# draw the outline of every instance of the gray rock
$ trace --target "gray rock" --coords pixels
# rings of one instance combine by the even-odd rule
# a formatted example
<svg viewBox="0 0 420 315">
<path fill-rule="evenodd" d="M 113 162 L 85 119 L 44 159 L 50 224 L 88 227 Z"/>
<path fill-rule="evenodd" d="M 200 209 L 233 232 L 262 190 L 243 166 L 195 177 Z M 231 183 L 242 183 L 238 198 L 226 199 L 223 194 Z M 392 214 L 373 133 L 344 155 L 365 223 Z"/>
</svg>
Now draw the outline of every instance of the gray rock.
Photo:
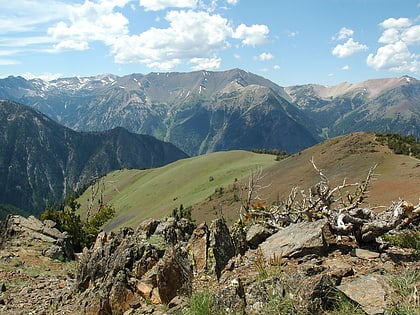
<svg viewBox="0 0 420 315">
<path fill-rule="evenodd" d="M 220 278 L 221 273 L 224 268 L 230 259 L 235 256 L 235 247 L 228 228 L 226 224 L 224 219 L 220 218 L 213 221 L 210 226 L 210 236 L 209 245 L 208 258 L 210 269 L 214 271 L 217 277 Z"/>
<path fill-rule="evenodd" d="M 206 224 L 207 223 L 203 223 L 197 227 L 194 231 L 189 241 L 188 246 L 190 254 L 191 259 L 193 263 L 194 272 L 199 273 L 206 271 L 208 266 L 208 260 L 209 238 L 209 230 Z"/>
<path fill-rule="evenodd" d="M 362 275 L 351 281 L 336 287 L 352 300 L 360 305 L 365 312 L 369 315 L 383 314 L 388 305 L 387 306 L 386 298 L 389 292 L 389 288 L 384 278 L 379 275 Z"/>
<path fill-rule="evenodd" d="M 284 229 L 279 231 L 268 238 L 264 242 L 259 245 L 265 258 L 268 259 L 273 256 L 280 257 L 300 257 L 312 254 L 320 256 L 325 254 L 328 247 L 328 245 L 324 236 L 325 230 L 328 230 L 328 223 L 326 219 L 310 222 L 303 222 L 290 225 Z"/>
<path fill-rule="evenodd" d="M 70 260 L 74 259 L 74 253 L 67 233 L 63 233 L 53 227 L 56 224 L 52 221 L 48 220 L 44 223 L 33 216 L 27 218 L 17 215 L 9 215 L 5 221 L 0 225 L 0 245 L 10 239 L 18 237 L 27 242 L 32 242 L 33 239 L 38 240 L 44 243 L 43 253 L 48 257 L 55 259 L 61 258 L 65 260 Z"/>
<path fill-rule="evenodd" d="M 355 248 L 357 249 L 354 249 L 353 255 L 359 258 L 368 260 L 369 259 L 375 259 L 380 257 L 380 253 L 364 249 L 359 248 Z"/>
<path fill-rule="evenodd" d="M 249 229 L 247 232 L 246 236 L 246 240 L 250 247 L 254 249 L 258 247 L 258 245 L 264 241 L 270 236 L 273 234 L 269 229 L 260 224 L 253 224 Z"/>
</svg>

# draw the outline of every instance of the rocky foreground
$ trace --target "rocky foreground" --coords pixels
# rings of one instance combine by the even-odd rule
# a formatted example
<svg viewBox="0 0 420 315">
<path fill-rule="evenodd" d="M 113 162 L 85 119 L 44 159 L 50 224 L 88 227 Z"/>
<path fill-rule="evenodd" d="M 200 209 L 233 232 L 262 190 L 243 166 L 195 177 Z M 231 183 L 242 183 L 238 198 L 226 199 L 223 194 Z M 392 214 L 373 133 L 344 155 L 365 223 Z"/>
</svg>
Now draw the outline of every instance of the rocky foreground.
<svg viewBox="0 0 420 315">
<path fill-rule="evenodd" d="M 390 314 L 400 305 L 408 305 L 408 314 L 420 311 L 419 292 L 419 254 L 413 251 L 376 243 L 357 246 L 351 236 L 338 237 L 331 233 L 327 220 L 297 223 L 277 231 L 255 222 L 245 228 L 236 226 L 229 230 L 222 218 L 198 225 L 184 219 L 145 220 L 136 230 L 125 228 L 116 233 L 101 233 L 91 249 L 75 255 L 76 262 L 68 245 L 68 235 L 59 232 L 51 221 L 42 223 L 33 217 L 10 216 L 0 226 L 0 314 L 185 314 L 190 310 L 190 297 L 202 292 L 211 292 L 211 302 L 220 314 L 309 314 L 324 314 L 332 310 L 343 297 L 361 314 Z M 414 282 L 407 285 L 409 294 L 404 295 L 393 283 L 405 274 L 415 275 Z"/>
</svg>

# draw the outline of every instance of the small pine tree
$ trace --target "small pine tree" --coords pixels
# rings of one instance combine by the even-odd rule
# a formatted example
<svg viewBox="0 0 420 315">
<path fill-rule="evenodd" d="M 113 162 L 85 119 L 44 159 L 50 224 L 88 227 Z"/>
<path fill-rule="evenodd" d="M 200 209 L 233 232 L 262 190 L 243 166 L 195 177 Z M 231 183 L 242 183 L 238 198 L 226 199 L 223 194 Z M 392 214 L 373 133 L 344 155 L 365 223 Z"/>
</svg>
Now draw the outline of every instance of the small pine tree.
<svg viewBox="0 0 420 315">
<path fill-rule="evenodd" d="M 100 231 L 102 226 L 114 216 L 115 210 L 113 206 L 106 204 L 101 204 L 100 209 L 87 220 L 83 221 L 76 212 L 80 208 L 80 204 L 76 199 L 74 195 L 70 195 L 64 204 L 55 209 L 48 207 L 40 216 L 41 220 L 44 220 L 48 219 L 56 222 L 58 229 L 63 232 L 67 232 L 70 236 L 73 248 L 76 252 L 80 252 L 85 247 L 90 247 L 95 242 L 96 238 Z"/>
</svg>

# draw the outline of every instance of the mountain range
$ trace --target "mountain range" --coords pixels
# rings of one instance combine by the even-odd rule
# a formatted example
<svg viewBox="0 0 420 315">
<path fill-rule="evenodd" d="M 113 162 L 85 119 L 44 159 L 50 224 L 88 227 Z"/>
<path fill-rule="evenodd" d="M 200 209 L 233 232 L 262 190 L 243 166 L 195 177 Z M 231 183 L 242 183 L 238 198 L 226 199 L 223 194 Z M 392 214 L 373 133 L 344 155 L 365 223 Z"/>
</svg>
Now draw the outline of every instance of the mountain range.
<svg viewBox="0 0 420 315">
<path fill-rule="evenodd" d="M 9 100 L 0 102 L 1 131 L 0 166 L 0 203 L 6 203 L 38 213 L 47 203 L 59 200 L 72 191 L 81 189 L 93 178 L 119 168 L 147 168 L 160 166 L 187 156 L 195 156 L 217 151 L 263 149 L 280 149 L 292 153 L 299 152 L 328 138 L 359 131 L 383 131 L 420 136 L 420 81 L 408 76 L 370 80 L 355 84 L 343 83 L 336 86 L 324 86 L 313 84 L 282 87 L 260 76 L 238 69 L 217 72 L 199 71 L 184 73 L 157 73 L 117 76 L 109 74 L 83 78 L 75 77 L 46 81 L 12 76 L 0 80 L 0 99 Z"/>
<path fill-rule="evenodd" d="M 68 78 L 47 82 L 38 79 L 28 80 L 18 77 L 10 77 L 0 81 L 0 99 L 10 99 L 34 107 L 58 122 L 72 129 L 82 131 L 97 131 L 121 126 L 132 132 L 151 135 L 161 140 L 172 143 L 191 156 L 216 151 L 236 149 L 277 148 L 294 153 L 318 142 L 317 131 L 307 127 L 314 125 L 303 112 L 286 100 L 286 95 L 283 88 L 264 78 L 242 70 L 236 69 L 230 71 L 220 72 L 199 71 L 187 73 L 151 73 L 146 75 L 134 74 L 121 77 L 108 75 L 86 78 Z"/>
<path fill-rule="evenodd" d="M 0 99 L 13 100 L 35 108 L 61 124 L 78 131 L 101 131 L 116 127 L 123 127 L 132 132 L 151 135 L 161 140 L 172 143 L 191 156 L 216 151 L 236 149 L 250 150 L 254 148 L 279 149 L 294 153 L 311 146 L 326 138 L 358 131 L 385 131 L 420 136 L 420 82 L 412 77 L 389 78 L 369 80 L 355 84 L 346 82 L 335 86 L 323 86 L 315 84 L 282 87 L 260 76 L 238 69 L 215 72 L 206 71 L 138 74 L 118 76 L 108 74 L 91 77 L 63 78 L 48 82 L 37 79 L 27 80 L 21 77 L 10 77 L 0 80 Z"/>
<path fill-rule="evenodd" d="M 398 78 L 376 79 L 353 84 L 346 82 L 330 87 L 312 84 L 288 87 L 285 90 L 293 103 L 316 122 L 318 128 L 322 130 L 321 136 L 325 138 L 332 137 L 358 131 L 383 132 L 394 132 L 406 135 L 411 135 L 420 138 L 420 81 L 408 76 Z"/>
<path fill-rule="evenodd" d="M 170 143 L 165 143 L 151 136 L 134 134 L 120 127 L 101 132 L 76 132 L 53 121 L 43 114 L 27 106 L 10 101 L 0 101 L 0 204 L 9 204 L 32 213 L 39 213 L 44 210 L 46 206 L 62 200 L 67 194 L 84 188 L 95 179 L 113 170 L 124 168 L 149 168 L 161 166 L 188 156 Z"/>
</svg>

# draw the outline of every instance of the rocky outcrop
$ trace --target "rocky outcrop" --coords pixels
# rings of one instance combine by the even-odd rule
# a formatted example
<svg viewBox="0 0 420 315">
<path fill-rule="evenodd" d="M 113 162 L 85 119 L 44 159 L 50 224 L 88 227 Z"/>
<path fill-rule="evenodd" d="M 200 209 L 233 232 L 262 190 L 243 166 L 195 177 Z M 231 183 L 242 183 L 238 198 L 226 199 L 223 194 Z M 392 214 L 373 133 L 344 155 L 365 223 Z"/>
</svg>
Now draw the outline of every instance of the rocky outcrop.
<svg viewBox="0 0 420 315">
<path fill-rule="evenodd" d="M 389 275 L 419 270 L 418 255 L 386 246 L 359 248 L 356 241 L 347 235 L 335 240 L 331 235 L 326 220 L 294 224 L 280 230 L 266 238 L 272 231 L 259 222 L 251 222 L 240 229 L 237 225 L 235 231 L 245 237 L 240 243 L 236 242 L 222 217 L 208 224 L 203 223 L 198 226 L 185 219 L 166 218 L 161 220 L 149 219 L 141 223 L 137 229 L 125 228 L 116 233 L 100 233 L 91 249 L 85 249 L 79 257 L 76 274 L 63 270 L 59 277 L 51 277 L 46 274 L 32 276 L 34 269 L 29 265 L 34 258 L 33 250 L 39 248 L 42 253 L 46 252 L 40 244 L 48 242 L 57 231 L 52 222 L 40 222 L 34 218 L 13 217 L 1 225 L 2 244 L 5 248 L 0 251 L 0 263 L 5 269 L 0 268 L 0 314 L 29 313 L 33 310 L 41 314 L 84 314 L 88 315 L 111 314 L 137 315 L 142 314 L 188 314 L 190 297 L 203 290 L 211 291 L 210 303 L 214 313 L 222 312 L 252 315 L 278 313 L 283 314 L 306 313 L 321 314 L 335 309 L 337 301 L 342 301 L 346 296 L 350 304 L 368 314 L 382 314 L 394 307 L 394 300 L 399 291 L 392 287 Z M 48 261 L 63 265 L 47 265 L 51 268 L 67 269 L 70 262 L 54 261 L 42 255 L 42 265 Z M 410 284 L 413 293 L 409 297 L 410 301 L 416 298 L 418 283 Z M 30 247 L 32 252 L 26 254 L 22 245 Z M 20 288 L 13 280 L 23 282 Z M 241 245 L 242 254 L 237 247 L 237 243 Z M 16 271 L 8 271 L 12 266 Z"/>
<path fill-rule="evenodd" d="M 17 215 L 9 215 L 4 222 L 0 223 L 0 247 L 4 245 L 4 243 L 13 238 L 18 236 L 23 241 L 39 240 L 42 244 L 42 252 L 44 256 L 54 259 L 64 260 L 68 259 L 70 260 L 74 258 L 74 253 L 71 244 L 69 236 L 65 233 L 60 232 L 55 226 L 55 222 L 48 220 L 42 222 L 33 216 L 27 218 Z"/>
<path fill-rule="evenodd" d="M 159 221 L 150 219 L 140 224 L 136 231 L 130 228 L 121 229 L 118 233 L 102 233 L 98 235 L 96 242 L 91 250 L 85 250 L 80 259 L 76 282 L 77 290 L 81 292 L 79 310 L 84 314 L 101 314 L 105 313 L 122 314 L 127 310 L 139 308 L 146 312 L 151 306 L 160 304 L 175 305 L 175 300 L 180 300 L 191 295 L 193 284 L 193 273 L 205 273 L 215 275 L 219 275 L 227 263 L 233 256 L 235 252 L 228 228 L 223 219 L 214 220 L 209 228 L 205 223 L 197 227 L 188 220 L 182 219 L 167 218 Z"/>
</svg>

